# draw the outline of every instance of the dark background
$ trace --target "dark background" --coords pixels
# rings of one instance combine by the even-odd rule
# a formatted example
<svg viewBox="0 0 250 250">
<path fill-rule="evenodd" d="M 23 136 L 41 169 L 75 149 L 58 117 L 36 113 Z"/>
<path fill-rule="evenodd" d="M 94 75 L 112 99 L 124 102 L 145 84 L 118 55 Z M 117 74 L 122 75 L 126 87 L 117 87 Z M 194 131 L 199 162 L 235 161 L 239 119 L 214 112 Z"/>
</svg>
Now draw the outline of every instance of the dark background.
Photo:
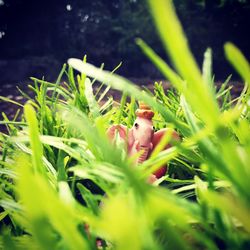
<svg viewBox="0 0 250 250">
<path fill-rule="evenodd" d="M 119 73 L 128 77 L 147 78 L 161 78 L 160 74 L 141 52 L 134 42 L 135 37 L 141 37 L 158 53 L 167 60 L 152 22 L 145 0 L 36 0 L 0 0 L 0 87 L 4 84 L 13 84 L 27 81 L 29 76 L 44 77 L 48 80 L 54 80 L 59 72 L 62 65 L 70 57 L 82 58 L 85 53 L 88 57 L 88 61 L 98 66 L 104 61 L 106 69 L 111 69 L 123 60 L 123 65 Z M 250 3 L 246 0 L 178 0 L 174 1 L 179 16 L 183 25 L 193 52 L 200 65 L 205 49 L 209 46 L 213 49 L 214 59 L 214 70 L 217 80 L 224 80 L 233 70 L 224 58 L 223 45 L 226 41 L 232 41 L 243 51 L 246 57 L 250 59 Z M 233 73 L 233 77 L 237 80 L 237 74 Z"/>
</svg>

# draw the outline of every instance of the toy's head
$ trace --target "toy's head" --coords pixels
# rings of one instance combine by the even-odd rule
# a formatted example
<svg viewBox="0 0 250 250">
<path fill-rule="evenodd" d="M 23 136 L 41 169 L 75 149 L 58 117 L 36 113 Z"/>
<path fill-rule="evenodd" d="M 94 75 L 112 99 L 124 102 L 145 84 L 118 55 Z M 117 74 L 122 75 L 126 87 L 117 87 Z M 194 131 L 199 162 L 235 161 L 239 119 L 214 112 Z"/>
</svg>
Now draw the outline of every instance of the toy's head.
<svg viewBox="0 0 250 250">
<path fill-rule="evenodd" d="M 154 132 L 153 128 L 152 117 L 154 116 L 154 112 L 150 109 L 150 107 L 143 103 L 139 103 L 139 109 L 136 110 L 136 115 L 137 117 L 135 121 L 132 129 L 133 133 L 134 140 L 140 141 L 139 142 L 141 146 L 148 146 L 152 141 L 153 134 Z"/>
</svg>

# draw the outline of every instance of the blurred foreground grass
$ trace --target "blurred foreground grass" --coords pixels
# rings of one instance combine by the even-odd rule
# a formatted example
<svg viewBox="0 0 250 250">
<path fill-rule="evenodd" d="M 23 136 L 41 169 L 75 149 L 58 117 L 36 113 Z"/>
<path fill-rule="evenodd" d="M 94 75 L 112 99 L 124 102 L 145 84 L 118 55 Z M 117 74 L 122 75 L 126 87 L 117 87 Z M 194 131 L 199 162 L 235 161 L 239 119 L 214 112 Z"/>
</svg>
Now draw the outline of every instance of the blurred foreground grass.
<svg viewBox="0 0 250 250">
<path fill-rule="evenodd" d="M 174 88 L 165 93 L 161 83 L 155 83 L 154 94 L 146 90 L 142 90 L 128 80 L 115 74 L 96 67 L 78 59 L 71 59 L 63 67 L 56 82 L 52 83 L 33 78 L 33 85 L 29 87 L 35 92 L 35 99 L 23 94 L 28 99 L 23 108 L 24 114 L 21 121 L 5 119 L 1 123 L 7 126 L 9 134 L 0 133 L 1 153 L 1 168 L 0 215 L 1 227 L 0 248 L 7 249 L 181 249 L 250 249 L 250 166 L 249 96 L 250 68 L 249 64 L 239 50 L 229 42 L 225 46 L 225 54 L 245 82 L 245 87 L 238 99 L 232 99 L 227 85 L 229 78 L 219 89 L 215 89 L 212 68 L 212 54 L 210 49 L 206 50 L 202 72 L 198 67 L 189 49 L 171 1 L 157 0 L 149 0 L 149 5 L 161 38 L 175 66 L 176 72 L 160 58 L 141 40 L 137 40 L 138 45 L 172 84 Z M 133 125 L 137 100 L 143 101 L 155 110 L 154 125 L 156 130 L 165 127 L 173 127 L 181 136 L 182 140 L 171 148 L 151 157 L 137 168 L 131 168 L 131 161 L 124 156 L 123 144 L 114 148 L 107 140 L 105 130 L 113 123 L 121 123 L 129 127 Z M 152 185 L 146 183 L 147 176 L 161 163 L 169 163 L 169 169 L 167 175 Z M 103 101 L 110 88 L 116 89 L 122 92 L 121 103 L 115 103 L 111 97 Z M 96 94 L 92 90 L 96 80 L 102 83 Z M 67 83 L 59 84 L 64 73 L 68 79 Z"/>
</svg>

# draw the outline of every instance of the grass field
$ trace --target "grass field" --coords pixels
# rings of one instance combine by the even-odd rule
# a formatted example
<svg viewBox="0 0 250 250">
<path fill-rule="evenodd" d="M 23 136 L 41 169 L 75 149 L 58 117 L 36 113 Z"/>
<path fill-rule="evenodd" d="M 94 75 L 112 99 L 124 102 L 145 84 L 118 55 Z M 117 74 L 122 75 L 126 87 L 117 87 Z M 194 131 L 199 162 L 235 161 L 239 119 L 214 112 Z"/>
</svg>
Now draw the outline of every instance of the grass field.
<svg viewBox="0 0 250 250">
<path fill-rule="evenodd" d="M 3 113 L 4 119 L 1 123 L 6 125 L 8 133 L 0 133 L 1 164 L 0 219 L 1 232 L 0 241 L 0 249 L 125 249 L 250 249 L 250 164 L 249 99 L 250 65 L 240 51 L 232 43 L 226 43 L 224 48 L 227 59 L 238 72 L 245 84 L 243 91 L 237 98 L 232 98 L 228 84 L 229 78 L 219 88 L 215 88 L 212 67 L 212 54 L 210 48 L 205 52 L 203 66 L 200 70 L 191 53 L 171 1 L 157 0 L 148 0 L 149 6 L 164 46 L 174 65 L 174 70 L 162 60 L 144 41 L 137 39 L 138 46 L 172 84 L 172 88 L 165 92 L 162 83 L 154 83 L 154 94 L 137 86 L 130 81 L 116 74 L 116 69 L 110 72 L 87 63 L 85 56 L 83 60 L 71 58 L 63 67 L 56 82 L 51 83 L 44 80 L 33 79 L 33 85 L 29 88 L 35 93 L 33 98 L 23 93 L 27 101 L 25 105 L 15 103 L 20 106 L 15 117 L 22 113 L 21 121 L 15 118 L 10 120 Z M 167 127 L 178 132 L 182 139 L 172 147 L 155 154 L 136 168 L 131 167 L 132 161 L 124 153 L 124 146 L 118 138 L 114 147 L 106 137 L 106 130 L 112 124 L 123 124 L 129 127 L 133 126 L 138 100 L 146 103 L 156 112 L 153 119 L 155 130 Z M 163 164 L 168 164 L 168 173 L 152 185 L 148 184 L 146 180 L 154 170 Z M 117 102 L 107 95 L 111 88 L 121 92 L 121 101 Z M 61 85 L 62 76 L 67 76 L 67 81 Z"/>
</svg>

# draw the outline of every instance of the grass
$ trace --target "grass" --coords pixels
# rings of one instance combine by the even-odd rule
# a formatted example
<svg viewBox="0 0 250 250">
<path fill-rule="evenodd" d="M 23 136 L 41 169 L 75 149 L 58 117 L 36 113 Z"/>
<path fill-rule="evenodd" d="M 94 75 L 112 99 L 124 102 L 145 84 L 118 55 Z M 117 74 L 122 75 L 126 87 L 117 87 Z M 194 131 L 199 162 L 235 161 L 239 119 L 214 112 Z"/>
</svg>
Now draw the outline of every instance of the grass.
<svg viewBox="0 0 250 250">
<path fill-rule="evenodd" d="M 0 223 L 1 227 L 0 248 L 7 249 L 184 249 L 249 249 L 250 245 L 250 172 L 249 99 L 250 66 L 240 51 L 231 43 L 225 44 L 225 54 L 245 82 L 245 86 L 239 98 L 232 99 L 230 92 L 232 87 L 228 85 L 229 79 L 218 89 L 214 84 L 212 69 L 212 54 L 209 48 L 205 53 L 202 71 L 197 65 L 191 53 L 171 1 L 149 0 L 149 5 L 162 41 L 173 63 L 175 70 L 168 65 L 143 41 L 138 38 L 137 43 L 145 54 L 172 84 L 174 88 L 165 92 L 162 83 L 155 83 L 154 94 L 141 89 L 128 80 L 116 74 L 94 66 L 87 63 L 87 59 L 71 59 L 63 67 L 55 83 L 32 78 L 33 83 L 30 87 L 36 97 L 31 98 L 24 93 L 27 100 L 21 120 L 17 120 L 18 114 L 11 121 L 3 114 L 4 120 L 0 123 L 6 125 L 8 133 L 0 133 L 1 159 Z M 110 144 L 106 136 L 106 130 L 112 123 L 121 123 L 129 127 L 133 125 L 138 99 L 148 104 L 155 110 L 154 125 L 156 130 L 167 127 L 177 130 L 182 139 L 172 147 L 162 152 L 157 152 L 137 168 L 131 168 L 131 160 L 126 157 L 123 144 L 117 140 L 116 147 Z M 168 174 L 152 185 L 147 184 L 146 180 L 153 170 L 163 163 L 169 163 Z M 107 93 L 112 88 L 122 92 L 121 102 L 117 103 Z M 96 93 L 92 89 L 97 80 L 101 83 Z M 62 76 L 68 79 L 61 85 Z"/>
</svg>

